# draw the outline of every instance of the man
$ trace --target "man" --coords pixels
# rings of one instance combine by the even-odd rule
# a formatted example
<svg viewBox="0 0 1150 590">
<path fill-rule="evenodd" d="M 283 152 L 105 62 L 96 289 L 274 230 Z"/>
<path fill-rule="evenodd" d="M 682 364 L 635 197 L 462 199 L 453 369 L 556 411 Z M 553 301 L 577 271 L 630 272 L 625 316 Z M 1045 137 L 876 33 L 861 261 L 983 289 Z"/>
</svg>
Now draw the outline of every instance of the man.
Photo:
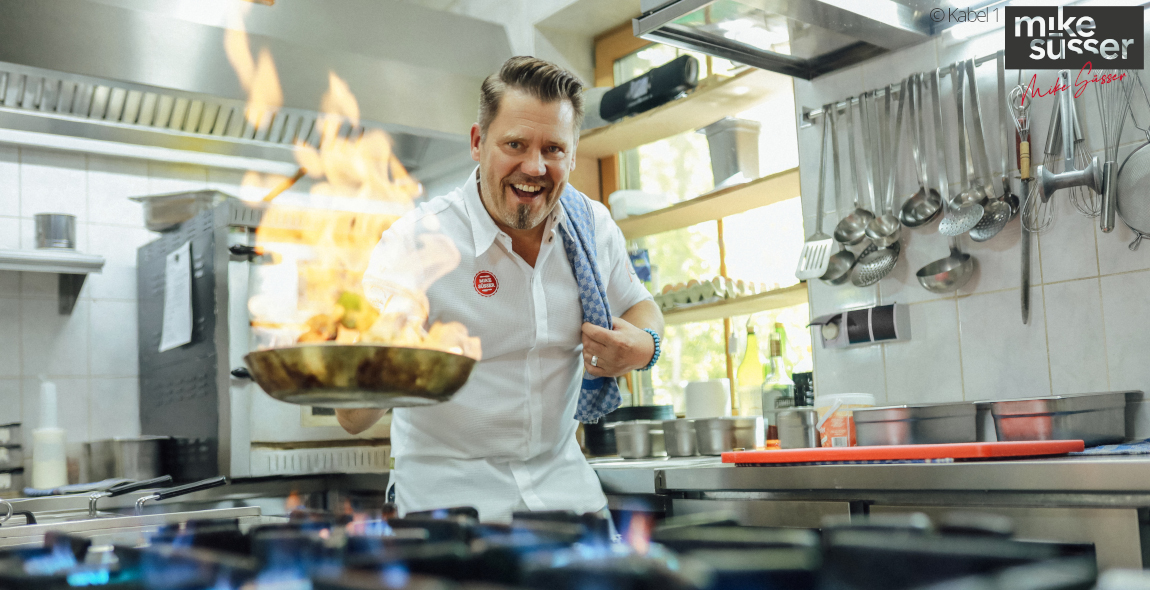
<svg viewBox="0 0 1150 590">
<path fill-rule="evenodd" d="M 619 404 L 613 378 L 654 364 L 663 327 L 662 314 L 633 272 L 621 233 L 604 207 L 568 186 L 583 112 L 581 84 L 573 74 L 544 60 L 515 56 L 482 84 L 478 122 L 471 127 L 471 155 L 479 164 L 475 175 L 452 193 L 428 201 L 396 222 L 383 236 L 363 281 L 369 298 L 379 303 L 404 290 L 387 288 L 415 266 L 436 266 L 438 248 L 395 257 L 397 243 L 411 245 L 431 231 L 451 238 L 459 253 L 459 265 L 429 285 L 426 303 L 430 321 L 459 321 L 481 340 L 483 358 L 451 401 L 430 407 L 395 409 L 391 432 L 395 465 L 391 480 L 401 513 L 464 505 L 475 506 L 484 521 L 509 521 L 514 510 L 571 510 L 582 513 L 605 509 L 606 499 L 575 438 L 578 415 L 591 422 Z M 383 410 L 337 410 L 339 421 L 350 433 L 362 432 L 382 416 Z M 596 302 L 605 299 L 612 315 L 610 328 L 595 325 Z M 603 377 L 597 385 L 582 380 Z"/>
</svg>

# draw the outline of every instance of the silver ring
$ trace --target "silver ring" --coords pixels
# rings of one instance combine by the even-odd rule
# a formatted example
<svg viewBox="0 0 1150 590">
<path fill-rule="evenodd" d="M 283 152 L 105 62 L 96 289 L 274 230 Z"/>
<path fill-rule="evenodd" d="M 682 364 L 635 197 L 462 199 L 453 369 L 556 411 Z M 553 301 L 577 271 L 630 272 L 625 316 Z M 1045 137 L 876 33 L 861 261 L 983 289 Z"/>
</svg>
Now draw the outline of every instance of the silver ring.
<svg viewBox="0 0 1150 590">
<path fill-rule="evenodd" d="M 596 355 L 592 355 L 590 363 L 592 367 L 597 367 L 597 364 L 598 358 Z"/>
</svg>

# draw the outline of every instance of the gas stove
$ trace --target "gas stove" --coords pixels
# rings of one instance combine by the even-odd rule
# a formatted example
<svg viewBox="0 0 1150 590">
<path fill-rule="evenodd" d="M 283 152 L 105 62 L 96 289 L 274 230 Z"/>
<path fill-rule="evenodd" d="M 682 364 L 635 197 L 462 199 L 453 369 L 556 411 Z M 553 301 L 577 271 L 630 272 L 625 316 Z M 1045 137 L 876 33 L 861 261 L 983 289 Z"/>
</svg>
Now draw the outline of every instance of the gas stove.
<svg viewBox="0 0 1150 590">
<path fill-rule="evenodd" d="M 398 516 L 390 504 L 375 510 L 342 515 L 298 510 L 275 522 L 203 510 L 202 518 L 176 518 L 171 522 L 149 525 L 150 531 L 134 543 L 73 531 L 48 531 L 38 545 L 0 550 L 0 588 L 60 589 L 87 586 L 120 590 L 170 589 L 325 590 L 532 588 L 543 590 L 689 590 L 777 588 L 823 590 L 876 588 L 911 589 L 973 576 L 984 580 L 980 588 L 1004 587 L 995 580 L 1039 580 L 1028 588 L 1091 588 L 1097 576 L 1092 545 L 1016 541 L 1000 528 L 975 526 L 936 528 L 921 515 L 912 519 L 874 517 L 827 523 L 821 531 L 737 526 L 727 518 L 695 515 L 656 523 L 648 512 L 618 513 L 621 539 L 614 537 L 610 524 L 598 515 L 560 512 L 518 513 L 510 524 L 480 524 L 473 508 L 456 508 Z"/>
</svg>

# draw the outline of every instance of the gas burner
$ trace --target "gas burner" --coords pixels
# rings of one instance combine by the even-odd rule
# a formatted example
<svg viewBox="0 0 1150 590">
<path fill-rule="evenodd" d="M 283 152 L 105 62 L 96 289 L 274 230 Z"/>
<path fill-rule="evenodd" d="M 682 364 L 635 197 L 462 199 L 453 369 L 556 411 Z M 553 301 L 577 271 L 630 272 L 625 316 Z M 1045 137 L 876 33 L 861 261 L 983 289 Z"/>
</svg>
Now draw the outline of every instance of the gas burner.
<svg viewBox="0 0 1150 590">
<path fill-rule="evenodd" d="M 184 589 L 279 590 L 296 588 L 318 590 L 490 590 L 504 586 L 545 590 L 713 590 L 728 588 L 859 589 L 879 587 L 904 590 L 971 576 L 988 576 L 996 583 L 1025 574 L 1033 589 L 1089 587 L 1097 574 L 1092 545 L 1016 541 L 1004 535 L 1001 526 L 991 531 L 969 526 L 936 529 L 927 521 L 868 519 L 829 524 L 821 531 L 733 526 L 729 521 L 693 518 L 654 527 L 649 538 L 636 539 L 635 531 L 623 531 L 630 544 L 607 542 L 599 516 L 562 513 L 517 514 L 509 525 L 480 524 L 468 510 L 446 510 L 380 519 L 309 512 L 281 522 L 252 524 L 241 519 L 202 519 L 161 526 L 143 547 L 98 544 L 77 536 L 50 532 L 41 546 L 0 551 L 0 588 L 64 589 L 82 585 L 120 590 Z"/>
</svg>

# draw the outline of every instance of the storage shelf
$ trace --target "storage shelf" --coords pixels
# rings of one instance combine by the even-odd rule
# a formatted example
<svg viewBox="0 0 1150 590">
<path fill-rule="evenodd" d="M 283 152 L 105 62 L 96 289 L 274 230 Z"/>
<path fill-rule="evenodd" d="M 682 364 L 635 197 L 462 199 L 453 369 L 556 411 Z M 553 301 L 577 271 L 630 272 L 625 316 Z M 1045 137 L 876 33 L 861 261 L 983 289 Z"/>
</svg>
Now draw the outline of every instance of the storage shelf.
<svg viewBox="0 0 1150 590">
<path fill-rule="evenodd" d="M 734 316 L 745 315 L 807 303 L 808 299 L 807 286 L 805 281 L 795 285 L 749 296 L 738 297 L 671 310 L 664 312 L 664 320 L 666 325 L 675 325 L 721 319 Z"/>
<path fill-rule="evenodd" d="M 733 115 L 753 107 L 775 91 L 792 83 L 787 76 L 754 68 L 750 68 L 731 77 L 715 77 L 704 79 L 698 87 L 685 96 L 653 109 L 606 126 L 590 130 L 580 136 L 577 152 L 579 157 L 600 159 L 662 139 L 706 126 L 726 116 Z"/>
<path fill-rule="evenodd" d="M 0 250 L 0 271 L 11 271 L 55 273 L 59 275 L 59 314 L 64 315 L 70 314 L 88 273 L 100 273 L 106 261 L 102 256 L 78 253 L 72 250 L 44 249 L 42 250 Z"/>
<path fill-rule="evenodd" d="M 703 222 L 716 220 L 799 196 L 800 192 L 799 169 L 793 168 L 742 184 L 722 189 L 646 214 L 626 218 L 616 221 L 626 239 L 631 239 L 678 229 Z"/>
</svg>

